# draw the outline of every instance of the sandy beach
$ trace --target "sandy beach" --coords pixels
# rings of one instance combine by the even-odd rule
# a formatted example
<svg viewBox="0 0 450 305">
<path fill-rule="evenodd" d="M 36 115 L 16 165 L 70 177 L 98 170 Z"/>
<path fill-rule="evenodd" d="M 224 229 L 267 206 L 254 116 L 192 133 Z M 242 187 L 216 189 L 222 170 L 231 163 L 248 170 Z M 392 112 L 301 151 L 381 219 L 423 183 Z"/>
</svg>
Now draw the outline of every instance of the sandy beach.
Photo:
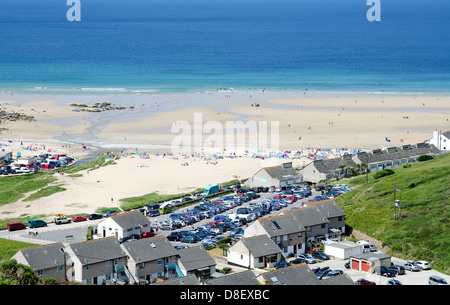
<svg viewBox="0 0 450 305">
<path fill-rule="evenodd" d="M 0 206 L 0 218 L 11 218 L 26 214 L 30 215 L 63 213 L 68 214 L 91 213 L 100 207 L 113 207 L 118 205 L 119 199 L 155 192 L 170 194 L 191 191 L 209 184 L 228 181 L 237 177 L 245 180 L 262 167 L 281 164 L 287 160 L 276 157 L 262 159 L 253 157 L 253 152 L 240 151 L 237 158 L 216 159 L 216 165 L 208 161 L 206 151 L 199 150 L 196 156 L 173 155 L 164 157 L 155 153 L 170 152 L 172 142 L 177 135 L 170 130 L 182 122 L 193 127 L 195 114 L 201 114 L 202 123 L 216 122 L 224 127 L 227 121 L 262 122 L 279 122 L 279 151 L 302 152 L 302 158 L 293 159 L 295 166 L 303 166 L 312 160 L 305 155 L 318 149 L 333 149 L 335 155 L 340 155 L 335 149 L 344 148 L 352 151 L 356 149 L 371 149 L 422 142 L 431 138 L 434 130 L 450 130 L 450 97 L 429 94 L 355 93 L 324 94 L 307 92 L 254 92 L 181 93 L 173 94 L 70 96 L 42 95 L 0 95 L 0 109 L 10 112 L 18 112 L 33 116 L 35 121 L 2 121 L 1 139 L 2 149 L 29 155 L 37 155 L 49 150 L 61 152 L 80 158 L 100 149 L 125 153 L 123 157 L 114 164 L 88 173 L 83 170 L 82 176 L 74 178 L 57 174 L 57 184 L 61 184 L 68 190 L 30 202 L 19 202 Z M 76 103 L 90 106 L 102 102 L 107 102 L 126 109 L 97 112 L 80 111 L 79 107 L 70 105 Z M 212 151 L 227 156 L 230 147 L 215 147 Z M 131 154 L 135 152 L 148 152 L 149 159 L 144 159 Z M 263 149 L 259 154 L 268 154 L 270 149 Z M 205 133 L 203 137 L 207 142 L 209 135 Z M 189 166 L 183 166 L 182 162 L 188 162 Z M 29 150 L 30 145 L 37 149 Z"/>
</svg>

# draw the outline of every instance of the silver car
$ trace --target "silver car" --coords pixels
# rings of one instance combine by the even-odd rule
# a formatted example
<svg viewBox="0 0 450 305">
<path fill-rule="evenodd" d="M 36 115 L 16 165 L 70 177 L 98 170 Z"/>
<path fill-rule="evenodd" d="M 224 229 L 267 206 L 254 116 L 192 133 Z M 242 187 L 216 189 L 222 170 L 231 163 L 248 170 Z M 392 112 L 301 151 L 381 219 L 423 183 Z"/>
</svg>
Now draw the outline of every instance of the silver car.
<svg viewBox="0 0 450 305">
<path fill-rule="evenodd" d="M 448 284 L 442 277 L 435 275 L 431 275 L 428 280 L 428 284 L 433 285 L 448 285 Z"/>
<path fill-rule="evenodd" d="M 412 271 L 420 271 L 421 269 L 421 267 L 412 262 L 407 262 L 407 263 L 402 266 L 407 270 Z"/>
</svg>

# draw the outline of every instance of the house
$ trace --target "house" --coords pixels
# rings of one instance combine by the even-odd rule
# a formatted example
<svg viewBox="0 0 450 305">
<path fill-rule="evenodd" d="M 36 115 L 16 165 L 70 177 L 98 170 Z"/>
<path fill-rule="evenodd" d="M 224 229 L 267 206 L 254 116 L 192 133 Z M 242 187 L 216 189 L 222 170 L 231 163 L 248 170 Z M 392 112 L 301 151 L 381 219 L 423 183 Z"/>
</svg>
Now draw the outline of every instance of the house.
<svg viewBox="0 0 450 305">
<path fill-rule="evenodd" d="M 61 242 L 57 242 L 51 244 L 27 248 L 21 249 L 11 258 L 14 259 L 19 263 L 29 266 L 34 270 L 39 277 L 44 278 L 53 278 L 57 280 L 62 281 L 67 279 L 65 275 L 67 268 L 66 261 L 67 263 L 67 256 L 64 250 L 64 246 Z"/>
<path fill-rule="evenodd" d="M 170 285 L 168 286 L 175 285 L 186 285 L 191 286 L 202 285 L 202 284 L 197 278 L 194 274 L 192 274 L 182 277 L 178 277 L 170 279 L 158 279 L 158 281 L 154 283 L 151 284 L 153 285 Z"/>
<path fill-rule="evenodd" d="M 249 268 L 251 269 L 256 268 L 272 267 L 284 258 L 280 249 L 270 237 L 265 234 L 255 236 L 242 238 L 228 249 L 227 258 L 228 256 L 228 263 L 231 264 Z"/>
<path fill-rule="evenodd" d="M 96 284 L 101 285 L 111 281 L 119 281 L 128 282 L 131 276 L 127 268 L 127 255 L 123 250 L 117 240 L 114 236 L 66 245 L 65 251 L 69 255 L 68 262 L 69 266 L 67 273 L 69 275 L 69 281 L 74 281 L 89 284 Z"/>
<path fill-rule="evenodd" d="M 384 266 L 387 267 L 391 266 L 391 257 L 387 255 L 380 252 L 367 252 L 369 253 L 364 253 L 356 255 L 350 257 L 350 268 L 354 270 L 361 271 L 365 271 L 371 273 L 373 273 L 376 267 Z"/>
<path fill-rule="evenodd" d="M 205 285 L 234 285 L 232 286 L 241 285 L 247 286 L 256 285 L 260 285 L 259 281 L 257 280 L 256 276 L 253 271 L 249 270 L 245 270 L 247 271 L 235 272 L 231 273 L 220 277 L 208 279 L 205 281 Z"/>
<path fill-rule="evenodd" d="M 157 281 L 158 278 L 166 278 L 170 279 L 175 277 L 184 276 L 181 272 L 177 265 L 179 254 L 178 252 L 164 235 L 148 238 L 144 238 L 139 240 L 122 243 L 121 248 L 127 256 L 127 265 L 128 269 L 133 276 L 130 281 L 135 282 L 144 281 L 152 283 Z"/>
<path fill-rule="evenodd" d="M 273 186 L 278 187 L 285 187 L 290 185 L 299 184 L 303 182 L 302 176 L 296 169 L 292 167 L 292 162 L 287 162 L 278 166 L 266 167 L 262 168 L 246 181 L 246 185 L 250 187 L 269 187 Z"/>
<path fill-rule="evenodd" d="M 436 156 L 440 154 L 439 149 L 434 145 L 426 143 L 419 143 L 415 145 L 404 145 L 400 147 L 390 147 L 386 149 L 376 149 L 369 152 L 359 152 L 353 157 L 353 161 L 357 164 L 366 164 L 371 172 L 375 172 L 380 170 L 394 168 L 410 163 L 416 162 L 419 156 L 426 155 Z"/>
<path fill-rule="evenodd" d="M 333 179 L 336 176 L 340 178 L 344 177 L 346 175 L 349 168 L 356 168 L 356 163 L 352 159 L 352 155 L 349 154 L 342 157 L 327 159 L 315 160 L 306 166 L 300 171 L 303 176 L 303 180 L 307 182 L 315 184 L 324 181 Z"/>
<path fill-rule="evenodd" d="M 341 242 L 331 242 L 325 243 L 324 248 L 324 253 L 328 255 L 337 259 L 348 259 L 352 256 L 356 256 L 362 254 L 363 252 L 363 246 L 356 243 L 348 241 L 343 241 Z"/>
<path fill-rule="evenodd" d="M 143 214 L 138 211 L 130 211 L 113 215 L 99 222 L 97 226 L 96 234 L 94 234 L 94 239 L 108 237 L 113 235 L 116 239 L 120 239 L 131 236 L 132 234 L 136 234 L 140 236 L 142 232 L 150 230 L 150 222 Z"/>
<path fill-rule="evenodd" d="M 260 218 L 244 230 L 244 237 L 257 236 L 263 234 L 267 235 L 283 252 L 286 256 L 290 253 L 296 253 L 300 254 L 305 252 L 305 241 L 306 243 L 305 235 L 306 229 L 299 223 L 295 216 L 289 213 L 277 216 Z"/>
<path fill-rule="evenodd" d="M 330 239 L 340 239 L 341 234 L 345 231 L 345 214 L 341 208 L 332 200 L 326 200 L 318 202 L 309 202 L 305 207 L 297 208 L 281 212 L 279 216 L 267 217 L 258 219 L 244 230 L 244 237 L 254 236 L 264 234 L 268 235 L 282 250 L 284 255 L 295 254 L 303 254 L 306 250 L 306 246 L 310 246 L 314 242 Z"/>
<path fill-rule="evenodd" d="M 309 207 L 314 206 L 318 208 L 324 215 L 328 221 L 328 232 L 326 235 L 327 239 L 330 239 L 336 241 L 340 241 L 342 233 L 345 233 L 345 213 L 337 204 L 334 200 L 321 200 L 323 201 L 308 202 L 305 207 Z"/>
<path fill-rule="evenodd" d="M 203 246 L 193 246 L 195 247 L 184 248 L 177 251 L 180 256 L 178 263 L 179 268 L 184 276 L 191 274 L 195 274 L 198 279 L 202 279 L 208 277 L 212 274 L 216 272 L 216 262 L 206 250 Z"/>
<path fill-rule="evenodd" d="M 434 131 L 433 133 L 433 137 L 429 140 L 429 144 L 433 145 L 439 149 L 440 150 L 446 152 L 450 151 L 450 131 L 442 132 L 438 131 Z"/>
</svg>

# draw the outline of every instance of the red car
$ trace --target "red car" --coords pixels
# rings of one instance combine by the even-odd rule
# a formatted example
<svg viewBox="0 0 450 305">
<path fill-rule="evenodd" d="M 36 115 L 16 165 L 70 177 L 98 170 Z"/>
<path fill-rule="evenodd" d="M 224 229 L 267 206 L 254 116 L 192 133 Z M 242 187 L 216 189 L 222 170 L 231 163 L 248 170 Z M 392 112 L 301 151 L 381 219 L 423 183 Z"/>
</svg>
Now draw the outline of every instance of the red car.
<svg viewBox="0 0 450 305">
<path fill-rule="evenodd" d="M 374 282 L 372 282 L 362 278 L 358 279 L 355 283 L 357 285 L 376 285 L 376 283 Z"/>
<path fill-rule="evenodd" d="M 80 216 L 74 216 L 72 219 L 73 222 L 77 222 L 86 221 L 87 219 L 86 217 Z"/>
<path fill-rule="evenodd" d="M 153 230 L 151 231 L 146 231 L 142 233 L 142 238 L 146 238 L 155 236 L 155 234 Z"/>
<path fill-rule="evenodd" d="M 23 223 L 19 222 L 12 222 L 14 223 L 9 223 L 7 224 L 7 228 L 9 231 L 13 231 L 18 230 L 25 229 L 26 227 Z"/>
</svg>

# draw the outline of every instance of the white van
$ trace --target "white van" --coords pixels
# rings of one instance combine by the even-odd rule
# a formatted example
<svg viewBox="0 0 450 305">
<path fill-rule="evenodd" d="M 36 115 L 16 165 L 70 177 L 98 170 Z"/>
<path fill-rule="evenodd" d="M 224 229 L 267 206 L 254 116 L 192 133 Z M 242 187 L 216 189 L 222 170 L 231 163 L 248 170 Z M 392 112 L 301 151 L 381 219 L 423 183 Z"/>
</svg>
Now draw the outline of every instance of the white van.
<svg viewBox="0 0 450 305">
<path fill-rule="evenodd" d="M 377 251 L 377 249 L 375 245 L 371 243 L 367 242 L 369 241 L 359 240 L 361 241 L 357 241 L 356 243 L 363 246 L 363 253 L 369 252 L 373 252 Z"/>
</svg>

